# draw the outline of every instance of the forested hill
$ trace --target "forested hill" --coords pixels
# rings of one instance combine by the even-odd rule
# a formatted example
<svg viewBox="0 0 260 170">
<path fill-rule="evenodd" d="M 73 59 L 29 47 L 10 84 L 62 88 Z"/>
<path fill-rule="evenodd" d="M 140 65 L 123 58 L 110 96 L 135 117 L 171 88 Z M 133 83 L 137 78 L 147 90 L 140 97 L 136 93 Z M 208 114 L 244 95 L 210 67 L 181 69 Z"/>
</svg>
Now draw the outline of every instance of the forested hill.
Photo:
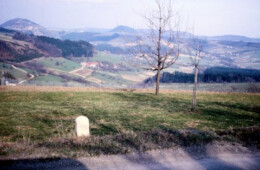
<svg viewBox="0 0 260 170">
<path fill-rule="evenodd" d="M 6 61 L 19 62 L 29 60 L 43 56 L 62 57 L 92 57 L 94 53 L 94 46 L 87 42 L 83 41 L 60 40 L 58 39 L 42 36 L 37 36 L 25 34 L 20 32 L 10 31 L 4 29 L 0 29 L 0 51 L 1 49 L 0 60 L 2 61 Z"/>
<path fill-rule="evenodd" d="M 212 83 L 218 83 L 229 82 L 227 83 L 233 82 L 237 83 L 242 82 L 260 82 L 260 70 L 252 69 L 231 68 L 225 67 L 213 67 L 206 69 L 203 73 L 198 75 L 198 80 L 199 82 Z M 165 72 L 161 75 L 160 82 L 165 83 L 193 83 L 194 81 L 194 74 L 183 73 L 181 72 L 176 71 L 175 73 L 171 73 Z M 155 76 L 145 80 L 144 83 L 150 83 L 155 82 L 156 78 L 156 76 Z"/>
<path fill-rule="evenodd" d="M 62 56 L 65 57 L 70 56 L 79 57 L 83 56 L 92 57 L 94 52 L 94 47 L 89 43 L 85 41 L 78 41 L 64 40 L 64 41 L 57 39 L 52 38 L 43 36 L 39 36 L 37 37 L 41 42 L 51 44 L 55 46 L 61 50 L 62 52 Z"/>
</svg>

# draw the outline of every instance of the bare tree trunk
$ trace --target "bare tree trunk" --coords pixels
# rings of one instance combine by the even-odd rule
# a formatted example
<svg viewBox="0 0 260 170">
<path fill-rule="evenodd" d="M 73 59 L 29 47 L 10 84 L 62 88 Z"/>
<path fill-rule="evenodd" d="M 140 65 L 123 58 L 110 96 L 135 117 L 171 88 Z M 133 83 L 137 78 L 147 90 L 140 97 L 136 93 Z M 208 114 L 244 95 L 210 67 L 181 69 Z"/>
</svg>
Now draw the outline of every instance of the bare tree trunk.
<svg viewBox="0 0 260 170">
<path fill-rule="evenodd" d="M 195 66 L 194 80 L 193 95 L 192 102 L 192 106 L 191 111 L 195 111 L 196 106 L 196 102 L 197 90 L 197 82 L 198 72 L 198 68 L 199 67 Z"/>
<path fill-rule="evenodd" d="M 159 94 L 159 90 L 160 78 L 160 69 L 157 70 L 157 74 L 156 79 L 157 77 L 156 84 L 156 90 L 155 94 L 158 95 Z M 159 67 L 158 66 L 158 68 L 159 68 Z"/>
<path fill-rule="evenodd" d="M 170 67 L 175 63 L 179 56 L 180 52 L 178 39 L 180 38 L 178 33 L 179 27 L 179 17 L 178 12 L 172 11 L 172 5 L 170 0 L 154 0 L 157 6 L 157 9 L 151 11 L 151 15 L 147 16 L 143 16 L 149 29 L 149 33 L 146 35 L 138 35 L 137 40 L 138 46 L 136 50 L 134 48 L 134 56 L 136 57 L 138 56 L 143 58 L 147 63 L 150 67 L 144 69 L 158 72 L 157 73 L 156 78 L 156 84 L 155 95 L 159 94 L 160 77 L 161 71 Z M 148 40 L 142 40 L 142 38 L 146 38 Z M 174 31 L 173 29 L 174 28 L 178 31 Z"/>
<path fill-rule="evenodd" d="M 161 41 L 162 29 L 161 24 L 162 24 L 161 9 L 160 11 L 160 16 L 159 20 L 160 24 L 159 30 L 158 45 L 158 49 L 157 47 L 158 55 L 157 53 L 158 57 L 157 72 L 156 88 L 156 90 L 155 94 L 158 95 L 159 93 L 160 76 L 161 66 Z"/>
</svg>

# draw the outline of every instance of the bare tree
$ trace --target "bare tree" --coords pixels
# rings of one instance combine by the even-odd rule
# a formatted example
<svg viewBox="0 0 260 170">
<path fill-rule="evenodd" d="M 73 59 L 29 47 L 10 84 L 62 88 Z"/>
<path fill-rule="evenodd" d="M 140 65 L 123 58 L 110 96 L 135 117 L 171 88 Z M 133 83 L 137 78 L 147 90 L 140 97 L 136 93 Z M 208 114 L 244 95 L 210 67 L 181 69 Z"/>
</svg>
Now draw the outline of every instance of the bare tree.
<svg viewBox="0 0 260 170">
<path fill-rule="evenodd" d="M 197 88 L 198 80 L 199 64 L 201 60 L 204 56 L 203 55 L 203 48 L 205 44 L 206 41 L 201 39 L 197 36 L 194 36 L 189 42 L 188 46 L 190 54 L 190 59 L 191 57 L 192 64 L 194 67 L 194 82 L 193 91 L 192 102 L 192 106 L 191 111 L 195 111 L 197 100 Z"/>
<path fill-rule="evenodd" d="M 180 53 L 179 36 L 179 20 L 180 18 L 177 12 L 173 12 L 172 4 L 170 0 L 166 1 L 160 0 L 155 0 L 157 6 L 157 10 L 153 10 L 151 14 L 147 16 L 143 16 L 146 24 L 149 30 L 149 31 L 140 36 L 137 41 L 138 43 L 137 47 L 134 51 L 134 55 L 141 57 L 145 61 L 148 66 L 144 66 L 143 68 L 148 70 L 157 71 L 156 78 L 156 89 L 155 94 L 158 95 L 159 91 L 160 75 L 162 70 L 168 68 L 174 64 L 178 58 Z"/>
</svg>

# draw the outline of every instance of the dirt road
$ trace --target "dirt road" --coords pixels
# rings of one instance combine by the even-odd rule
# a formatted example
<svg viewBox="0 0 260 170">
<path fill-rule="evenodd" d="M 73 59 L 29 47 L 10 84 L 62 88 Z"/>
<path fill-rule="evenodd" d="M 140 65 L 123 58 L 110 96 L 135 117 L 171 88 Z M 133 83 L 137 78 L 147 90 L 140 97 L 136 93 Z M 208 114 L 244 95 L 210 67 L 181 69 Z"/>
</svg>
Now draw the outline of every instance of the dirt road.
<svg viewBox="0 0 260 170">
<path fill-rule="evenodd" d="M 19 82 L 17 83 L 19 84 L 23 84 L 23 83 L 32 79 L 36 77 L 34 75 L 29 73 L 30 77 Z M 18 68 L 13 65 L 11 65 L 13 68 L 25 73 L 28 74 L 28 72 L 19 68 Z"/>
<path fill-rule="evenodd" d="M 162 150 L 150 151 L 146 153 L 134 153 L 126 155 L 118 155 L 94 157 L 89 158 L 69 159 L 40 159 L 26 160 L 4 161 L 0 161 L 0 165 L 1 169 L 69 169 L 73 169 L 84 170 L 88 169 L 99 170 L 151 170 L 167 170 L 174 169 L 181 170 L 185 169 L 190 170 L 201 170 L 208 169 L 212 170 L 227 169 L 236 170 L 240 169 L 251 170 L 255 170 L 260 169 L 260 153 L 233 153 L 227 152 L 214 155 L 197 154 L 191 155 L 181 149 L 175 150 L 167 149 L 169 150 Z"/>
</svg>

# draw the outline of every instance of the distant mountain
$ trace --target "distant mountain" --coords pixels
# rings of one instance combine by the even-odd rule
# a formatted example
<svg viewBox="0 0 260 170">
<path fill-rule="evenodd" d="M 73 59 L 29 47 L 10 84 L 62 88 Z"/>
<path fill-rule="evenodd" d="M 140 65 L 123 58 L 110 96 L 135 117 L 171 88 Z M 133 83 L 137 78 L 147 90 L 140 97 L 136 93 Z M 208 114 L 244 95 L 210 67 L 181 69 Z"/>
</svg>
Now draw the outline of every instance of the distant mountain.
<svg viewBox="0 0 260 170">
<path fill-rule="evenodd" d="M 245 47 L 252 48 L 256 48 L 260 49 L 260 43 L 254 42 L 237 41 L 236 41 L 219 41 L 219 44 L 230 46 L 242 48 Z"/>
<path fill-rule="evenodd" d="M 119 26 L 118 26 L 109 31 L 109 32 L 118 33 L 130 33 L 130 34 L 138 32 L 136 30 L 130 27 L 121 25 Z"/>
<path fill-rule="evenodd" d="M 67 39 L 77 41 L 81 40 L 91 42 L 107 42 L 120 37 L 120 34 L 116 33 L 109 34 L 95 33 L 87 32 L 83 32 L 81 33 L 72 33 L 66 34 L 61 36 L 61 39 L 65 40 Z"/>
<path fill-rule="evenodd" d="M 77 40 L 82 40 L 91 42 L 95 44 L 109 44 L 114 46 L 115 44 L 120 45 L 125 44 L 123 43 L 130 42 L 134 43 L 137 41 L 137 37 L 142 37 L 142 35 L 147 34 L 151 31 L 147 29 L 136 29 L 126 26 L 120 25 L 106 32 L 79 32 L 75 32 L 65 33 L 61 35 L 61 39 L 66 40 L 64 39 Z M 187 38 L 192 34 L 184 32 L 179 32 L 179 36 L 183 38 Z M 168 34 L 166 33 L 164 37 L 161 38 L 165 39 L 168 39 Z"/>
<path fill-rule="evenodd" d="M 57 37 L 55 38 L 59 37 L 57 33 L 53 31 L 50 31 L 43 27 L 38 24 L 26 19 L 18 18 L 10 20 L 9 20 L 2 24 L 0 26 L 1 27 L 12 30 L 14 30 L 29 34 L 38 35 L 36 36 L 40 36 Z"/>
<path fill-rule="evenodd" d="M 126 26 L 121 26 L 123 25 L 116 27 L 106 32 L 99 33 L 97 32 L 73 32 L 65 34 L 61 36 L 61 39 L 80 40 L 88 41 L 93 42 L 106 42 L 121 39 L 125 39 L 127 35 L 128 39 L 130 35 L 131 36 L 136 36 L 134 35 L 138 32 L 134 29 Z"/>
<path fill-rule="evenodd" d="M 95 46 L 95 49 L 99 51 L 108 51 L 114 54 L 127 54 L 128 51 L 123 49 L 119 47 L 115 47 L 109 44 L 99 44 Z"/>
<path fill-rule="evenodd" d="M 260 38 L 250 38 L 245 36 L 233 35 L 224 35 L 222 36 L 215 36 L 207 37 L 208 40 L 212 40 L 225 41 L 238 41 L 253 42 L 260 42 Z"/>
<path fill-rule="evenodd" d="M 61 36 L 61 39 L 65 40 L 67 39 L 76 41 L 80 40 L 87 41 L 93 41 L 95 36 L 98 33 L 86 32 L 71 32 L 73 33 L 68 33 Z"/>
</svg>

